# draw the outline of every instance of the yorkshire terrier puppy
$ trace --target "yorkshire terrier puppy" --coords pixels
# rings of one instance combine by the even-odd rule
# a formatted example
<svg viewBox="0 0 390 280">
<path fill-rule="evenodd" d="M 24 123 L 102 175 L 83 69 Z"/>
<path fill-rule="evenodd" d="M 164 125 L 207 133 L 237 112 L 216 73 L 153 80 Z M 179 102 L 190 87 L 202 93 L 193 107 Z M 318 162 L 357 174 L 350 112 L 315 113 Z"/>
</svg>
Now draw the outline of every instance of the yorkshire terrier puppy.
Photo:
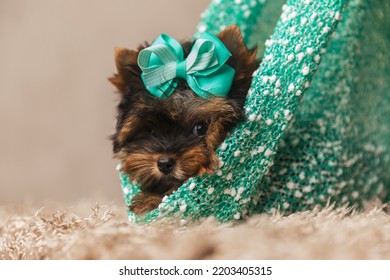
<svg viewBox="0 0 390 280">
<path fill-rule="evenodd" d="M 135 50 L 116 48 L 115 53 L 115 58 L 117 73 L 108 80 L 117 87 L 121 98 L 118 108 L 116 131 L 112 137 L 114 154 L 121 162 L 121 170 L 140 184 L 141 191 L 132 199 L 130 210 L 137 214 L 143 214 L 157 207 L 161 202 L 163 197 L 178 189 L 183 183 L 191 177 L 213 172 L 218 165 L 218 158 L 214 152 L 235 126 L 244 119 L 245 115 L 243 107 L 252 78 L 252 74 L 258 67 L 255 49 L 250 50 L 246 47 L 239 29 L 235 24 L 223 30 L 217 37 L 230 52 L 232 56 L 225 63 L 235 70 L 234 76 L 230 90 L 226 96 L 214 96 L 203 98 L 193 92 L 185 80 L 178 80 L 177 86 L 171 95 L 166 98 L 160 98 L 153 95 L 147 89 L 141 76 L 143 72 L 137 62 L 139 52 L 148 46 L 142 46 Z M 194 43 L 185 41 L 181 45 L 186 58 Z"/>
</svg>

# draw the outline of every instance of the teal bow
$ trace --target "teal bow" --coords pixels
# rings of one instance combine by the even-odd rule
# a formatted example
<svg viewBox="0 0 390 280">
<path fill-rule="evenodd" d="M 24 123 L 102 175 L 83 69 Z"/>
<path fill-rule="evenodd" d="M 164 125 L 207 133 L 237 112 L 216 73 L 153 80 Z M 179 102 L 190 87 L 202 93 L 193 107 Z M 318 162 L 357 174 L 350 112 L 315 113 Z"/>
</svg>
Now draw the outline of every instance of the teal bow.
<svg viewBox="0 0 390 280">
<path fill-rule="evenodd" d="M 200 38 L 196 40 L 188 56 L 184 60 L 184 53 L 180 43 L 166 34 L 162 34 L 155 40 L 151 46 L 144 49 L 138 54 L 138 64 L 142 71 L 142 78 L 145 85 L 149 92 L 157 97 L 164 98 L 169 97 L 178 85 L 178 78 L 185 79 L 190 88 L 198 95 L 203 98 L 207 98 L 211 95 L 222 96 L 226 96 L 230 90 L 235 72 L 233 68 L 225 64 L 231 54 L 224 44 L 215 36 L 206 32 Z"/>
</svg>

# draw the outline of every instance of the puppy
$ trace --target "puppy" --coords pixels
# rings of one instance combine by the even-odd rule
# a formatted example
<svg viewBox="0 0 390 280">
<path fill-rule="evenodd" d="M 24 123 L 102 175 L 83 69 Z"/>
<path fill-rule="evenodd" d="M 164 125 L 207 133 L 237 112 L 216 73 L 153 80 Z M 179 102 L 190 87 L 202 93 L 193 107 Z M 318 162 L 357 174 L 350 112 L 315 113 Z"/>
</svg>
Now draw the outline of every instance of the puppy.
<svg viewBox="0 0 390 280">
<path fill-rule="evenodd" d="M 178 189 L 185 181 L 194 176 L 200 176 L 206 173 L 212 174 L 218 165 L 218 158 L 214 152 L 231 131 L 245 116 L 243 108 L 247 93 L 251 83 L 253 72 L 257 69 L 256 50 L 246 47 L 239 29 L 235 24 L 223 30 L 217 37 L 225 46 L 231 54 L 226 64 L 235 70 L 230 90 L 226 96 L 212 96 L 204 98 L 195 93 L 184 79 L 177 79 L 177 85 L 173 92 L 166 98 L 157 97 L 149 92 L 142 76 L 143 72 L 137 62 L 140 52 L 149 46 L 142 46 L 135 50 L 116 48 L 115 53 L 115 61 L 118 73 L 108 79 L 119 91 L 121 100 L 117 108 L 118 112 L 116 130 L 112 138 L 115 157 L 121 161 L 121 171 L 129 175 L 131 179 L 137 181 L 140 185 L 141 190 L 131 201 L 130 210 L 137 214 L 143 214 L 157 207 L 161 202 L 163 197 Z M 181 44 L 184 54 L 184 58 L 188 56 L 195 42 L 185 42 Z"/>
</svg>

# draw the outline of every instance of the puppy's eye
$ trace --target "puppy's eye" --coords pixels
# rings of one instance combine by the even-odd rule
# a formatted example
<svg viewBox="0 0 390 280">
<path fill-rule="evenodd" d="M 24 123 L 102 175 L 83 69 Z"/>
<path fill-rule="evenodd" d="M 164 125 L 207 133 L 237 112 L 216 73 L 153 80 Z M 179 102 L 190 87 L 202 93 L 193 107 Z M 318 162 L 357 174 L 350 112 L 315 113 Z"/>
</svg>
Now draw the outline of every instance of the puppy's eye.
<svg viewBox="0 0 390 280">
<path fill-rule="evenodd" d="M 193 129 L 193 134 L 197 136 L 201 136 L 206 134 L 207 130 L 207 125 L 203 123 L 199 123 L 195 125 Z"/>
</svg>

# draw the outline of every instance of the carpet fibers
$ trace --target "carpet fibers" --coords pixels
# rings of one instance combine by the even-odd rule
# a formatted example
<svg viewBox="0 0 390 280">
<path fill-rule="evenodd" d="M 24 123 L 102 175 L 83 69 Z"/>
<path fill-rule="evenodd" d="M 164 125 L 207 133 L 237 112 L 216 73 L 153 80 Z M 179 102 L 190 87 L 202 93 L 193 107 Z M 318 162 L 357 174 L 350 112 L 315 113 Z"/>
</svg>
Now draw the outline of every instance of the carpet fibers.
<svg viewBox="0 0 390 280">
<path fill-rule="evenodd" d="M 127 222 L 125 208 L 115 205 L 100 206 L 89 202 L 84 202 L 76 206 L 46 206 L 42 208 L 30 206 L 0 206 L 0 259 L 390 259 L 390 216 L 385 210 L 386 206 L 375 204 L 368 205 L 364 211 L 360 212 L 345 208 L 333 209 L 329 207 L 312 211 L 298 213 L 284 217 L 277 214 L 255 216 L 242 223 L 219 224 L 210 218 L 200 223 L 184 226 L 174 222 L 161 221 L 148 225 L 137 225 Z"/>
</svg>

